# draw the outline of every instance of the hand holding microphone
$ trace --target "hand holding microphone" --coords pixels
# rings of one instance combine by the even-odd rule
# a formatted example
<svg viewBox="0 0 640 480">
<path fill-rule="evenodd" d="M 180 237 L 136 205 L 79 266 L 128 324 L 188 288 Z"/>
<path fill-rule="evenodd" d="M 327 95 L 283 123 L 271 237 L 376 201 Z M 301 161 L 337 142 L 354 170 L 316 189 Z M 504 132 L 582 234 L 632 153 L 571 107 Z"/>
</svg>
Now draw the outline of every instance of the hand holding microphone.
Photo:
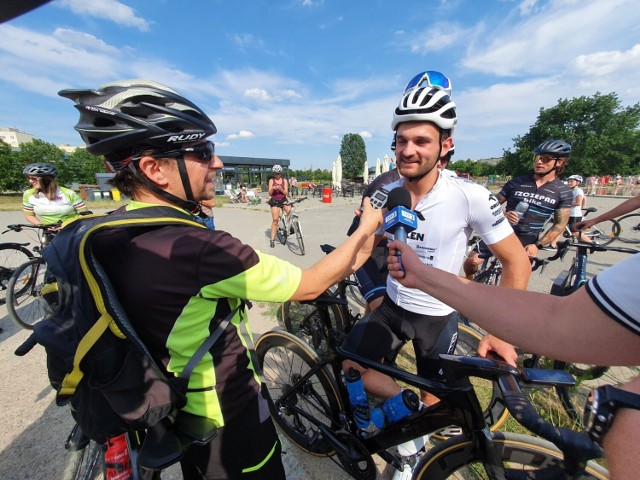
<svg viewBox="0 0 640 480">
<path fill-rule="evenodd" d="M 417 228 L 417 216 L 411 209 L 411 197 L 409 191 L 401 187 L 394 189 L 389 193 L 386 206 L 389 210 L 384 219 L 383 227 L 386 232 L 394 235 L 394 239 L 406 243 L 408 234 Z M 398 258 L 401 254 L 398 250 Z M 401 258 L 399 262 L 402 267 Z"/>
</svg>

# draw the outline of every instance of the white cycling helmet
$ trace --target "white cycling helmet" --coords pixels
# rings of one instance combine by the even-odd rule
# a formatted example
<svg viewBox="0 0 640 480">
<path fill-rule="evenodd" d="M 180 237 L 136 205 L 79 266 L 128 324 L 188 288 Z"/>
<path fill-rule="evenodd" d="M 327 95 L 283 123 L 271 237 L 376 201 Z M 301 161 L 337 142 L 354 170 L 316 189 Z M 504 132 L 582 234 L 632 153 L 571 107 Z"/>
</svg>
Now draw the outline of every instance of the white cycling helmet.
<svg viewBox="0 0 640 480">
<path fill-rule="evenodd" d="M 282 173 L 282 167 L 279 165 L 274 165 L 272 168 L 273 173 L 275 174 Z"/>
<path fill-rule="evenodd" d="M 417 121 L 424 122 L 431 122 L 437 125 L 440 129 L 452 131 L 457 123 L 456 106 L 449 96 L 445 91 L 439 88 L 422 87 L 409 90 L 403 94 L 403 96 L 394 112 L 391 127 L 396 132 L 398 124 L 405 122 Z"/>
<path fill-rule="evenodd" d="M 583 181 L 583 177 L 579 175 L 570 175 L 567 180 L 574 180 L 578 182 L 578 183 L 582 183 Z"/>
</svg>

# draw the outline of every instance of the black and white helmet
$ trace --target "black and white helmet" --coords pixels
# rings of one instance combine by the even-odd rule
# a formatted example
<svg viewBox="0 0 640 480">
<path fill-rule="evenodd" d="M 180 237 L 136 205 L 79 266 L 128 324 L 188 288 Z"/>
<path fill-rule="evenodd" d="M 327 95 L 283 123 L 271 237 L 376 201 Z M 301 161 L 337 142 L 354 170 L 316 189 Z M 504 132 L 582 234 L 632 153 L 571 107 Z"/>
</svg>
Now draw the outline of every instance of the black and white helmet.
<svg viewBox="0 0 640 480">
<path fill-rule="evenodd" d="M 405 122 L 417 121 L 422 122 L 431 122 L 437 125 L 440 129 L 445 130 L 452 131 L 457 123 L 456 106 L 449 96 L 444 90 L 438 88 L 423 87 L 412 89 L 404 93 L 403 96 L 394 112 L 391 127 L 396 132 L 398 124 Z"/>
<path fill-rule="evenodd" d="M 47 176 L 56 177 L 58 173 L 56 168 L 52 165 L 47 163 L 33 163 L 26 166 L 23 170 L 23 175 L 28 176 L 40 177 Z"/>
<path fill-rule="evenodd" d="M 583 177 L 579 175 L 570 175 L 567 180 L 574 180 L 578 182 L 578 183 L 582 183 L 583 181 Z"/>
<path fill-rule="evenodd" d="M 274 165 L 272 168 L 273 173 L 275 174 L 282 173 L 282 166 L 278 165 Z"/>
<path fill-rule="evenodd" d="M 97 89 L 73 89 L 60 91 L 59 95 L 74 101 L 80 113 L 80 118 L 75 128 L 80 134 L 90 153 L 96 155 L 114 155 L 126 158 L 132 154 L 146 149 L 167 150 L 174 149 L 185 143 L 195 142 L 216 133 L 216 127 L 210 118 L 197 106 L 170 88 L 155 82 L 143 79 L 135 79 L 113 82 L 102 86 Z"/>
<path fill-rule="evenodd" d="M 547 140 L 536 147 L 535 154 L 548 154 L 557 157 L 569 157 L 572 152 L 572 148 L 570 144 L 562 140 Z"/>
</svg>

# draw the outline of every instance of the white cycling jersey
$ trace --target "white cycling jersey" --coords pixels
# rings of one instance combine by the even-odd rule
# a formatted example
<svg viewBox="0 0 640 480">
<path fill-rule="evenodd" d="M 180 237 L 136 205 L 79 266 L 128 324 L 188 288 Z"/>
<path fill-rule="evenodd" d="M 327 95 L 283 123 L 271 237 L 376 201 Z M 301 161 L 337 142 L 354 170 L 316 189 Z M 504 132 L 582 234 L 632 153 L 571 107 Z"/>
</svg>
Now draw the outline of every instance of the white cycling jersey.
<svg viewBox="0 0 640 480">
<path fill-rule="evenodd" d="M 488 246 L 504 239 L 514 232 L 505 217 L 501 207 L 495 196 L 484 187 L 467 180 L 440 175 L 434 187 L 418 204 L 414 210 L 418 217 L 418 228 L 408 235 L 407 243 L 417 254 L 423 263 L 457 275 L 460 271 L 470 235 L 474 230 Z M 453 309 L 435 298 L 419 290 L 405 287 L 390 275 L 387 278 L 387 294 L 398 305 L 408 311 L 427 315 L 438 316 L 449 315 Z M 386 186 L 389 191 L 404 184 L 403 178 Z"/>
<path fill-rule="evenodd" d="M 586 290 L 596 304 L 607 314 L 616 321 L 636 334 L 640 336 L 640 299 L 635 282 L 630 280 L 637 279 L 640 272 L 640 254 L 635 254 L 611 267 L 604 270 L 585 284 Z"/>
</svg>

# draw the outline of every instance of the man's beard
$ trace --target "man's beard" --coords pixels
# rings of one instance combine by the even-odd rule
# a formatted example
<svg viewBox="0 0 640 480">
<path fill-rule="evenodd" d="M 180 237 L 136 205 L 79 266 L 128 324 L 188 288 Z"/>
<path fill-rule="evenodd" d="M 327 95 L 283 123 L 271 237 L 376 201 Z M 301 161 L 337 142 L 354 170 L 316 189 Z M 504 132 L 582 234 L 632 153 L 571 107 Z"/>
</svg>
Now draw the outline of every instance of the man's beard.
<svg viewBox="0 0 640 480">
<path fill-rule="evenodd" d="M 419 181 L 429 174 L 434 168 L 436 168 L 437 162 L 436 160 L 431 168 L 426 169 L 426 171 L 410 176 L 403 173 L 401 168 L 400 167 L 400 172 L 403 178 L 410 183 Z"/>
</svg>

